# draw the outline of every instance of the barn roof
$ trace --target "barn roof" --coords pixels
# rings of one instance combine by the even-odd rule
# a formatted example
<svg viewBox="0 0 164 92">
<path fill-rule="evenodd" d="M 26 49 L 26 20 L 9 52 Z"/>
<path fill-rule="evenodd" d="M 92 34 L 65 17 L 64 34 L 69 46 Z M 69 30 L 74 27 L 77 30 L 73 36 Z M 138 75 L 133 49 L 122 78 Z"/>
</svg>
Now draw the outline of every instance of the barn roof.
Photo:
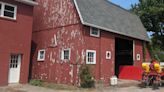
<svg viewBox="0 0 164 92">
<path fill-rule="evenodd" d="M 36 3 L 35 0 L 14 0 L 17 1 L 21 3 L 22 3 L 33 6 L 38 5 L 37 1 Z"/>
<path fill-rule="evenodd" d="M 138 39 L 146 41 L 150 41 L 150 39 L 149 39 L 146 31 L 140 20 L 136 15 L 132 14 L 128 11 L 106 0 L 74 0 L 75 5 L 81 20 L 82 24 L 85 25 L 98 28 L 103 30 L 108 31 L 122 35 Z"/>
</svg>

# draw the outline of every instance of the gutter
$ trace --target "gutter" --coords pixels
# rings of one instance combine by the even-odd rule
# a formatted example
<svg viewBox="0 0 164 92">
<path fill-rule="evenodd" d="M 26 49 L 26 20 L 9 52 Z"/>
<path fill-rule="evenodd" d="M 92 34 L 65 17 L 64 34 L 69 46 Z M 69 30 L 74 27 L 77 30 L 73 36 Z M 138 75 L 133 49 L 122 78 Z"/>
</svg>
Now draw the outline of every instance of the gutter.
<svg viewBox="0 0 164 92">
<path fill-rule="evenodd" d="M 34 6 L 38 5 L 38 3 L 34 1 L 30 0 L 15 0 L 15 1 L 29 5 Z"/>
</svg>

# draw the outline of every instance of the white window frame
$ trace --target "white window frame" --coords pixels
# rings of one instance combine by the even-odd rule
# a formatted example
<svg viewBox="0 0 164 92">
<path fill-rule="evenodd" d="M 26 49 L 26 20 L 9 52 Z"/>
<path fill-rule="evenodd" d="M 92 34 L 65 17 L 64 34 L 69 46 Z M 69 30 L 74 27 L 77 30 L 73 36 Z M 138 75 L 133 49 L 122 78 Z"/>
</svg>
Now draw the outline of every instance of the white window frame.
<svg viewBox="0 0 164 92">
<path fill-rule="evenodd" d="M 93 34 L 92 33 L 94 27 L 90 27 L 90 36 L 96 37 L 100 37 L 100 30 L 96 28 L 94 29 L 97 29 L 98 34 L 97 35 Z"/>
<path fill-rule="evenodd" d="M 136 60 L 139 61 L 141 60 L 141 54 L 136 54 Z"/>
<path fill-rule="evenodd" d="M 112 57 L 111 51 L 106 51 L 106 59 L 111 59 Z"/>
<path fill-rule="evenodd" d="M 86 64 L 96 64 L 96 50 L 86 50 Z M 95 60 L 93 62 L 89 62 L 88 59 L 88 53 L 94 53 L 93 59 Z"/>
<path fill-rule="evenodd" d="M 46 55 L 45 49 L 42 49 L 42 50 L 38 50 L 38 54 L 37 61 L 44 61 L 45 59 L 45 53 Z M 41 52 L 43 51 L 44 53 L 43 58 L 40 58 Z"/>
<path fill-rule="evenodd" d="M 70 60 L 71 54 L 71 49 L 69 48 L 67 49 L 63 49 L 61 53 L 61 60 Z M 68 59 L 66 59 L 64 58 L 65 54 L 64 56 L 64 51 L 69 51 L 69 55 Z"/>
<path fill-rule="evenodd" d="M 0 17 L 9 19 L 16 20 L 17 12 L 17 6 L 12 4 L 5 3 L 0 1 L 1 7 L 1 12 L 0 10 L 1 14 L 0 12 Z M 13 18 L 11 17 L 4 16 L 5 9 L 5 5 L 7 5 L 13 7 L 14 7 L 14 11 L 13 14 L 14 12 L 14 17 Z"/>
</svg>

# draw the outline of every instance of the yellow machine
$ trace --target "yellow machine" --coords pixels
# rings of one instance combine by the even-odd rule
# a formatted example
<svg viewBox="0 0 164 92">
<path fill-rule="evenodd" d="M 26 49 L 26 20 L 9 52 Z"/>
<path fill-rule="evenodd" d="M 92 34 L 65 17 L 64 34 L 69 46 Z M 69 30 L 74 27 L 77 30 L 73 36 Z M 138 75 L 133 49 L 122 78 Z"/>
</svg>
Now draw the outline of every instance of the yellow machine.
<svg viewBox="0 0 164 92">
<path fill-rule="evenodd" d="M 159 62 L 151 62 L 150 65 L 146 63 L 142 63 L 142 68 L 144 72 L 142 74 L 142 84 L 143 82 L 144 86 L 146 86 L 153 85 L 151 86 L 155 85 L 160 86 L 162 82 L 162 81 L 164 78 L 164 70 L 162 70 L 162 68 Z"/>
<path fill-rule="evenodd" d="M 155 65 L 154 63 L 154 68 L 157 73 L 161 73 L 162 71 L 162 66 L 161 68 L 160 64 L 156 63 Z"/>
<path fill-rule="evenodd" d="M 142 65 L 143 70 L 147 73 L 149 73 L 150 72 L 150 68 L 148 64 L 144 63 Z"/>
<path fill-rule="evenodd" d="M 161 73 L 162 71 L 162 66 L 161 68 L 160 64 L 156 63 L 155 65 L 154 63 L 154 69 L 157 73 Z M 142 65 L 142 69 L 147 73 L 151 72 L 150 71 L 150 68 L 148 64 L 144 63 Z"/>
</svg>

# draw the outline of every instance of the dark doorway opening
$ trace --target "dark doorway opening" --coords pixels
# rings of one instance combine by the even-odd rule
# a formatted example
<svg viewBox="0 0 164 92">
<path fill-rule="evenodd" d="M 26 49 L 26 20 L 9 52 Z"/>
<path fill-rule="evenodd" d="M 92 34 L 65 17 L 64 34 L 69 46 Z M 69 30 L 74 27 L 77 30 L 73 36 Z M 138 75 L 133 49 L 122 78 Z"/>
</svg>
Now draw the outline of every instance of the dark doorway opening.
<svg viewBox="0 0 164 92">
<path fill-rule="evenodd" d="M 115 38 L 115 74 L 118 78 L 119 77 L 119 73 L 120 71 L 119 70 L 120 66 L 133 65 L 133 40 L 122 39 L 120 38 Z"/>
</svg>

